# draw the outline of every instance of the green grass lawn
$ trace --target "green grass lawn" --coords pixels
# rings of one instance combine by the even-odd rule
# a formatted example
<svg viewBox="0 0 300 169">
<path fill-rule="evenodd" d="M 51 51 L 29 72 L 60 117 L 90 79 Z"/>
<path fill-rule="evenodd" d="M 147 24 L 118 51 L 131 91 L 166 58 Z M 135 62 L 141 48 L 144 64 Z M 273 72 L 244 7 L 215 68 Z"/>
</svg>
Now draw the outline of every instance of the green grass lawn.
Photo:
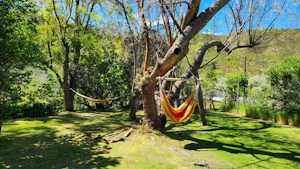
<svg viewBox="0 0 300 169">
<path fill-rule="evenodd" d="M 173 124 L 168 121 L 164 135 L 158 132 L 148 133 L 138 124 L 126 120 L 129 112 L 100 112 L 96 113 L 79 112 L 75 113 L 61 113 L 57 116 L 47 118 L 23 119 L 7 122 L 3 127 L 3 131 L 0 141 L 0 168 L 75 168 L 128 168 L 132 169 L 137 168 L 154 169 L 195 168 L 277 168 L 300 168 L 300 128 L 287 126 L 256 120 L 232 116 L 220 113 L 208 112 L 207 116 L 210 126 L 202 126 L 197 113 L 190 120 L 182 124 Z M 91 139 L 87 134 L 91 133 L 95 136 L 108 133 L 135 126 L 133 131 L 126 141 L 108 144 L 102 139 Z M 197 166 L 194 164 L 206 164 L 204 167 Z M 140 117 L 143 112 L 139 112 Z"/>
</svg>

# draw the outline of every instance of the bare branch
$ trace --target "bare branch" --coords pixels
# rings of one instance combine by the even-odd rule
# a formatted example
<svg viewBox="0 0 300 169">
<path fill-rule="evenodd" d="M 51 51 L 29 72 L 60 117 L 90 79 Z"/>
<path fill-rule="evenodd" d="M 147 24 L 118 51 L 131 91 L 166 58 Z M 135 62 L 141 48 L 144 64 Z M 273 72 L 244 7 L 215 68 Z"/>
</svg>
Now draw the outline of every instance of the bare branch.
<svg viewBox="0 0 300 169">
<path fill-rule="evenodd" d="M 145 36 L 146 44 L 145 54 L 144 61 L 144 65 L 143 74 L 145 74 L 148 68 L 149 61 L 150 49 L 150 44 L 149 31 L 147 26 L 146 23 L 144 12 L 144 0 L 136 0 L 136 1 L 138 5 L 138 10 L 140 19 L 142 26 L 143 32 Z"/>
<path fill-rule="evenodd" d="M 173 42 L 171 31 L 170 26 L 168 14 L 166 12 L 163 6 L 163 2 L 165 1 L 161 0 L 160 1 L 160 9 L 161 9 L 164 20 L 163 19 L 165 27 L 168 39 L 168 45 L 170 48 Z"/>
<path fill-rule="evenodd" d="M 123 12 L 124 13 L 128 28 L 129 28 L 130 32 L 133 32 L 131 28 L 131 26 L 128 15 L 128 11 L 127 11 L 125 6 L 124 3 L 123 3 L 119 0 L 115 0 L 118 5 L 122 8 Z"/>
<path fill-rule="evenodd" d="M 172 19 L 178 30 L 182 35 L 183 33 L 183 32 L 180 25 L 179 24 L 176 19 L 172 12 L 168 6 L 165 6 L 168 11 L 168 12 L 170 15 Z"/>
</svg>

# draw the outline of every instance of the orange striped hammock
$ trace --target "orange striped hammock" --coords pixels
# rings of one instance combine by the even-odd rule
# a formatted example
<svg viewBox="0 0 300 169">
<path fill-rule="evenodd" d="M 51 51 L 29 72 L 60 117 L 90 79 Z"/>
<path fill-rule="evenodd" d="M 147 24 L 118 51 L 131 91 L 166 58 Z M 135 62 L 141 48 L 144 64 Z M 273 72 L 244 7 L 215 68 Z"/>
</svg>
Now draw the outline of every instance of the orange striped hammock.
<svg viewBox="0 0 300 169">
<path fill-rule="evenodd" d="M 97 99 L 86 96 L 81 94 L 77 92 L 71 88 L 69 89 L 72 91 L 77 95 L 88 101 L 101 104 L 102 103 L 106 103 L 112 101 L 112 99 Z"/>
<path fill-rule="evenodd" d="M 192 79 L 172 78 L 166 78 L 164 79 L 160 77 L 158 77 L 159 81 L 161 107 L 164 113 L 168 119 L 174 123 L 181 123 L 186 121 L 190 118 L 194 111 L 197 103 L 198 98 L 196 97 L 198 96 L 199 80 L 197 79 Z M 162 90 L 161 84 L 162 80 L 174 80 L 172 81 L 179 80 L 195 80 L 198 82 L 197 83 L 196 87 L 184 102 L 178 108 L 174 108 L 170 103 L 164 90 L 163 88 Z"/>
</svg>

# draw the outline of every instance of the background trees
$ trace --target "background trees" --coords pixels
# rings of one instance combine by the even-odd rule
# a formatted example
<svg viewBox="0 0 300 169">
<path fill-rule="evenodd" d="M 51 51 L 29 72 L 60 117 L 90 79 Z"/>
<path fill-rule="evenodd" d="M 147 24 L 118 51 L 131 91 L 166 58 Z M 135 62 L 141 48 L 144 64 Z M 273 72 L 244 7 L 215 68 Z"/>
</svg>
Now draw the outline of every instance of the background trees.
<svg viewBox="0 0 300 169">
<path fill-rule="evenodd" d="M 295 113 L 299 114 L 300 106 L 300 91 L 299 87 L 300 77 L 300 59 L 291 57 L 290 58 L 286 58 L 282 64 L 278 67 L 271 68 L 268 72 L 270 82 L 272 89 L 272 95 L 269 97 L 273 99 L 273 104 L 277 107 L 281 109 L 285 109 L 287 113 Z"/>
<path fill-rule="evenodd" d="M 21 87 L 28 83 L 31 72 L 26 70 L 27 67 L 30 66 L 40 58 L 39 45 L 36 40 L 37 30 L 36 32 L 35 26 L 37 23 L 36 13 L 37 11 L 32 1 L 12 0 L 6 1 L 0 1 L 0 49 L 0 97 L 0 133 L 3 117 L 9 113 L 9 109 L 13 106 L 15 106 L 20 99 L 22 95 Z"/>
<path fill-rule="evenodd" d="M 74 1 L 64 0 L 60 1 L 50 0 L 48 1 L 41 1 L 41 16 L 43 19 L 43 24 L 40 29 L 43 36 L 43 41 L 45 45 L 45 53 L 48 57 L 45 61 L 45 63 L 50 70 L 54 72 L 60 85 L 63 90 L 64 95 L 65 109 L 68 111 L 73 111 L 74 107 L 73 103 L 74 99 L 74 93 L 70 91 L 70 88 L 77 89 L 77 76 L 82 53 L 82 37 L 94 31 L 92 25 L 97 23 L 97 19 L 93 17 L 93 11 L 97 1 L 82 1 L 78 0 Z M 63 69 L 62 74 L 60 74 L 58 65 L 62 65 Z"/>
</svg>

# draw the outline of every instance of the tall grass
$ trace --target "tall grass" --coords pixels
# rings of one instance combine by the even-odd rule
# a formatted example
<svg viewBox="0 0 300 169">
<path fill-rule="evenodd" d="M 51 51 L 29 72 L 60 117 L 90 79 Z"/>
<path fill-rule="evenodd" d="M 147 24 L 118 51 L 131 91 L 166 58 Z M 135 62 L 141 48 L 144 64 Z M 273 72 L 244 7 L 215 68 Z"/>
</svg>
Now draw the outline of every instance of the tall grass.
<svg viewBox="0 0 300 169">
<path fill-rule="evenodd" d="M 235 109 L 236 105 L 234 103 L 230 103 L 226 104 L 222 103 L 219 105 L 219 111 L 224 112 L 229 112 Z"/>
<path fill-rule="evenodd" d="M 296 126 L 300 126 L 300 113 L 288 113 L 282 110 L 275 110 L 269 107 L 264 106 L 258 107 L 260 106 L 245 105 L 246 118 L 247 117 L 258 119 L 261 119 L 276 122 L 282 123 L 283 124 Z"/>
</svg>

